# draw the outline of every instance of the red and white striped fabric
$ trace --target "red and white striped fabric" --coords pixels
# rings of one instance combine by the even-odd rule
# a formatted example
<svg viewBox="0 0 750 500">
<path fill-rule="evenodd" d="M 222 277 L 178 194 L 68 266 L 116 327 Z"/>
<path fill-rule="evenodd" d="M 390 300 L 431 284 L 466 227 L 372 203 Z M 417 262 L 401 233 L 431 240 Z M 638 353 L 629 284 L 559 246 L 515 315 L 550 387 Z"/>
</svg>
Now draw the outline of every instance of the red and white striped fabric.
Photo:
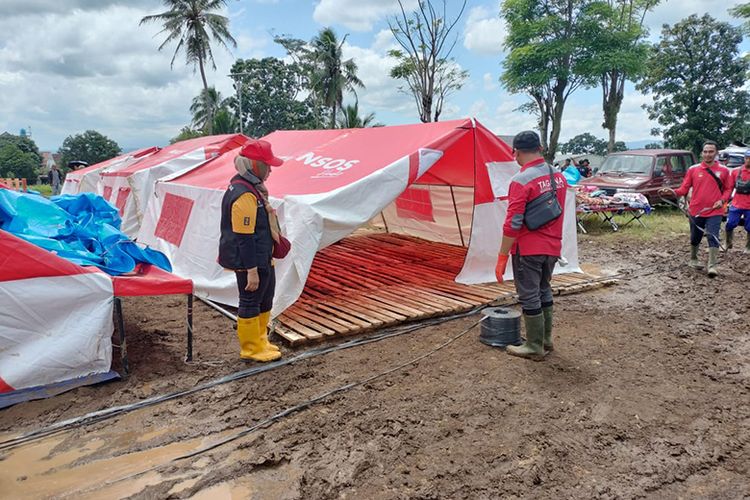
<svg viewBox="0 0 750 500">
<path fill-rule="evenodd" d="M 236 147 L 244 145 L 248 138 L 240 134 L 230 134 L 202 137 L 179 142 L 166 147 L 139 161 L 122 168 L 108 169 L 101 172 L 101 180 L 97 188 L 97 192 L 119 209 L 122 220 L 121 230 L 130 237 L 136 237 L 147 202 L 152 195 L 154 183 L 159 179 L 184 170 L 194 168 Z"/>
<path fill-rule="evenodd" d="M 113 332 L 113 285 L 109 276 L 94 269 L 83 268 L 0 229 L 0 338 L 0 394 L 72 380 L 96 374 L 109 372 L 111 364 L 111 336 Z"/>
<path fill-rule="evenodd" d="M 160 149 L 154 146 L 127 153 L 93 165 L 77 170 L 69 172 L 66 174 L 61 193 L 64 194 L 76 194 L 84 192 L 97 192 L 97 187 L 100 181 L 102 172 L 107 171 L 113 171 L 118 169 L 125 168 L 141 160 L 158 151 Z"/>
<path fill-rule="evenodd" d="M 468 284 L 495 281 L 494 269 L 502 235 L 502 223 L 506 211 L 509 180 L 520 168 L 513 159 L 510 147 L 475 120 L 465 119 L 435 123 L 359 129 L 306 131 L 278 131 L 264 137 L 285 163 L 274 170 L 267 183 L 272 204 L 277 210 L 284 234 L 293 242 L 291 254 L 276 264 L 277 288 L 273 314 L 278 314 L 293 303 L 301 294 L 316 252 L 346 236 L 368 221 L 384 222 L 389 231 L 410 234 L 431 240 L 467 246 L 467 256 L 457 281 Z M 236 305 L 237 295 L 233 274 L 222 270 L 217 263 L 221 198 L 229 180 L 235 173 L 233 161 L 239 150 L 235 150 L 191 170 L 158 181 L 145 214 L 138 240 L 164 252 L 172 262 L 175 274 L 193 279 L 198 294 L 226 304 Z M 562 254 L 570 263 L 562 272 L 578 271 L 574 195 L 567 198 Z"/>
</svg>

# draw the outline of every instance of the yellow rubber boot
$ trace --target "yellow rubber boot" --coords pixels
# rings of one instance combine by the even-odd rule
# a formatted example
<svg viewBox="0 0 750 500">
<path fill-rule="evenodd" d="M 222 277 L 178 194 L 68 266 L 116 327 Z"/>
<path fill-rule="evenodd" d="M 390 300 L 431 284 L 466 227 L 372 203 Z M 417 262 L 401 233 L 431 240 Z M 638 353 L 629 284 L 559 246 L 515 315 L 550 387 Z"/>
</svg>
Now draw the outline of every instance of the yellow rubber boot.
<svg viewBox="0 0 750 500">
<path fill-rule="evenodd" d="M 237 329 L 237 333 L 241 347 L 240 356 L 242 359 L 246 359 L 263 362 L 275 361 L 281 357 L 281 353 L 273 350 L 264 348 L 261 338 L 261 334 L 259 318 L 260 317 L 256 316 L 252 318 L 238 318 Z"/>
<path fill-rule="evenodd" d="M 276 345 L 271 343 L 268 339 L 269 326 L 271 313 L 269 311 L 265 312 L 261 312 L 259 316 L 258 315 L 260 325 L 261 333 L 261 339 L 267 349 L 275 350 L 280 352 L 280 348 Z"/>
</svg>

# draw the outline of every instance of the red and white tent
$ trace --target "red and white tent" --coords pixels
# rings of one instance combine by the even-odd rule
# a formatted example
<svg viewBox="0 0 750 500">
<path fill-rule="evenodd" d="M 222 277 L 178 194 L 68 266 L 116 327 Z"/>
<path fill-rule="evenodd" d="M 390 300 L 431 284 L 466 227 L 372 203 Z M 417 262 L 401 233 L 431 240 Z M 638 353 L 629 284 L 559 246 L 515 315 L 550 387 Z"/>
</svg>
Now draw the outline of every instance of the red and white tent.
<svg viewBox="0 0 750 500">
<path fill-rule="evenodd" d="M 277 284 L 274 314 L 280 313 L 299 297 L 317 251 L 345 237 L 369 221 L 384 223 L 390 232 L 400 232 L 468 247 L 466 259 L 457 281 L 470 284 L 495 281 L 494 268 L 501 238 L 509 179 L 520 169 L 512 157 L 510 148 L 482 125 L 470 119 L 435 123 L 360 129 L 309 131 L 277 131 L 265 137 L 272 145 L 275 153 L 287 161 L 274 171 L 267 184 L 273 206 L 277 209 L 283 232 L 293 243 L 292 253 L 276 264 Z M 223 270 L 217 264 L 221 197 L 234 173 L 233 162 L 239 148 L 222 156 L 186 173 L 158 181 L 145 214 L 138 240 L 166 253 L 173 264 L 175 273 L 193 279 L 198 294 L 226 304 L 237 305 L 237 293 L 233 274 Z M 570 264 L 561 272 L 578 271 L 574 196 L 567 197 L 563 254 Z"/>
<path fill-rule="evenodd" d="M 83 192 L 97 192 L 97 187 L 101 178 L 100 174 L 104 171 L 111 171 L 127 167 L 145 158 L 154 153 L 159 151 L 159 147 L 154 147 L 145 148 L 118 156 L 102 162 L 77 170 L 69 172 L 66 174 L 61 193 L 64 194 L 77 194 Z"/>
<path fill-rule="evenodd" d="M 0 229 L 0 338 L 0 396 L 13 392 L 109 373 L 111 362 L 111 337 L 113 330 L 113 283 L 109 276 L 93 268 L 83 268 Z M 4 406 L 1 396 L 0 407 Z"/>
<path fill-rule="evenodd" d="M 154 184 L 158 179 L 183 170 L 196 167 L 232 149 L 242 145 L 247 141 L 247 137 L 239 133 L 202 137 L 175 143 L 123 168 L 109 168 L 101 172 L 101 180 L 97 187 L 97 192 L 119 209 L 122 220 L 122 231 L 133 238 L 137 235 L 143 213 L 152 194 Z"/>
</svg>

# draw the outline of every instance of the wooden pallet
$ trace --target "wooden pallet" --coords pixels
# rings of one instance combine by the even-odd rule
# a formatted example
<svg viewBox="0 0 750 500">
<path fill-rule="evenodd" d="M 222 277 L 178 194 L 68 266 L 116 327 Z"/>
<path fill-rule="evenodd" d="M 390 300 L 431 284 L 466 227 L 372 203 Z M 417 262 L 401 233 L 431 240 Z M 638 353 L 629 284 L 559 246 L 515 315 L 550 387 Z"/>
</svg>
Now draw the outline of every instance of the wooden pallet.
<svg viewBox="0 0 750 500">
<path fill-rule="evenodd" d="M 463 265 L 466 249 L 458 246 L 432 242 L 404 235 L 379 233 L 363 236 L 351 236 L 316 254 L 302 297 L 277 318 L 276 333 L 292 345 L 324 340 L 332 337 L 352 334 L 414 320 L 463 312 L 485 304 L 509 304 L 517 302 L 513 283 L 474 285 L 457 284 L 454 280 Z M 585 273 L 568 273 L 554 276 L 552 282 L 555 294 L 574 293 L 607 285 L 616 281 Z"/>
</svg>

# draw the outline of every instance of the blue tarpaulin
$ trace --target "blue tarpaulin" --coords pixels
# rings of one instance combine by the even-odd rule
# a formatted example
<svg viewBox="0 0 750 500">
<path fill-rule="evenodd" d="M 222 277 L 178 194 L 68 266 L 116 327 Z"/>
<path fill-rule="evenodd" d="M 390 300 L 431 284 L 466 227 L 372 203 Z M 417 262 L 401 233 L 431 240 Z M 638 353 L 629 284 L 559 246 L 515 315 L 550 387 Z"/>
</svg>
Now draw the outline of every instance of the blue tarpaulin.
<svg viewBox="0 0 750 500">
<path fill-rule="evenodd" d="M 121 220 L 117 210 L 100 196 L 90 193 L 58 196 L 48 199 L 36 194 L 0 189 L 0 228 L 73 262 L 80 265 L 94 266 L 111 275 L 120 275 L 133 271 L 137 263 L 149 263 L 171 272 L 171 264 L 164 254 L 155 250 L 139 246 L 120 231 Z"/>
</svg>

